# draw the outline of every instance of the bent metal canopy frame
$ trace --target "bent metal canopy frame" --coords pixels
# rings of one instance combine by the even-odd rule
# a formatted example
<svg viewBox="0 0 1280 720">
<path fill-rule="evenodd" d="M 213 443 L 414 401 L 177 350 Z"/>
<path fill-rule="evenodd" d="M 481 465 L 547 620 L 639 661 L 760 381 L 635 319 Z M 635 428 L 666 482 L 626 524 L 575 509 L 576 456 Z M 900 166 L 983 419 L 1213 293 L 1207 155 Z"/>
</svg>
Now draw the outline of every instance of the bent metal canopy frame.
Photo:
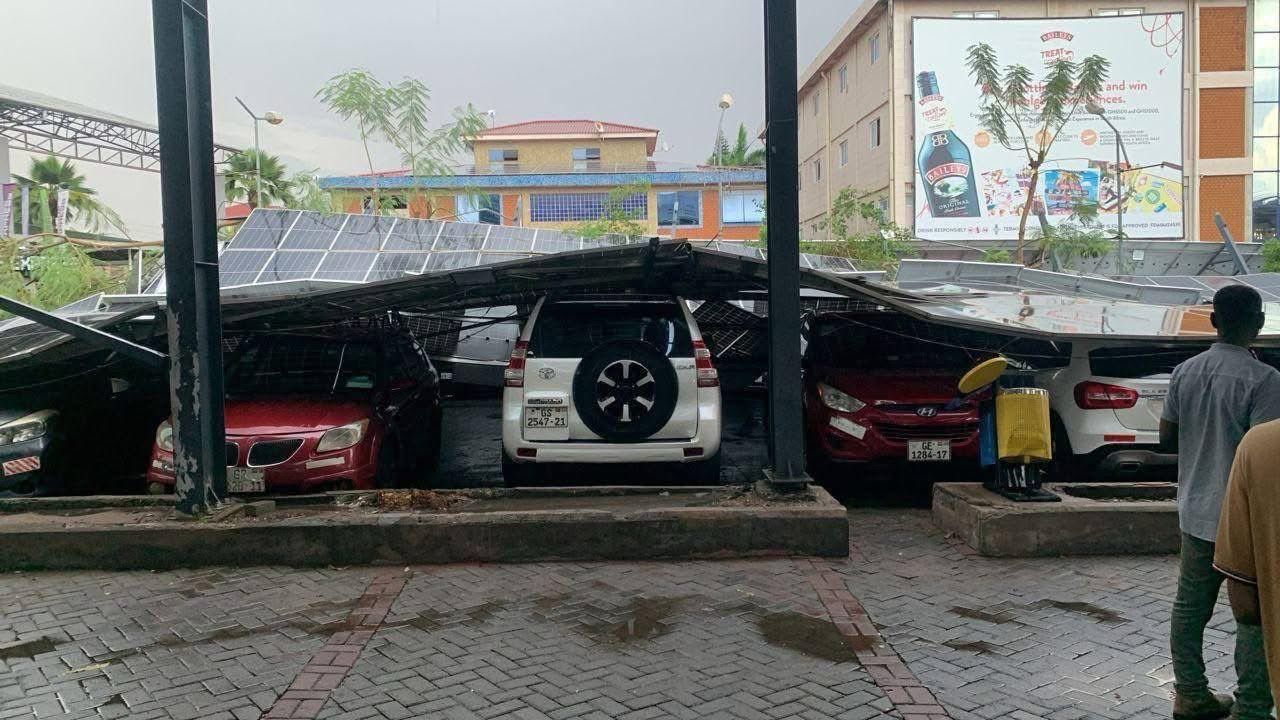
<svg viewBox="0 0 1280 720">
<path fill-rule="evenodd" d="M 0 84 L 0 137 L 7 139 L 13 149 L 153 172 L 160 172 L 158 127 L 154 124 L 117 115 L 86 106 L 28 90 Z M 214 143 L 214 163 L 223 163 L 240 150 L 230 146 Z"/>
</svg>

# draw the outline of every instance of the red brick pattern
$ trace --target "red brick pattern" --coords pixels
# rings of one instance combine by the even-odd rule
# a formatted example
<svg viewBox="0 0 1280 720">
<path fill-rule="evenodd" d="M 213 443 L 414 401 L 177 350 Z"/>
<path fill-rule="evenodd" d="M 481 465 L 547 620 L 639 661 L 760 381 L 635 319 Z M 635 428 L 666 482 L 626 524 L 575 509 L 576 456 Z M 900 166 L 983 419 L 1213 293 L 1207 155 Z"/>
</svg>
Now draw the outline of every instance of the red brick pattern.
<svg viewBox="0 0 1280 720">
<path fill-rule="evenodd" d="M 1248 156 L 1246 148 L 1246 100 L 1244 88 L 1206 88 L 1200 90 L 1200 158 L 1239 158 Z"/>
<path fill-rule="evenodd" d="M 387 570 L 375 576 L 344 623 L 346 628 L 331 635 L 325 645 L 315 652 L 291 684 L 262 717 L 267 719 L 286 718 L 305 718 L 309 720 L 316 717 L 334 689 L 339 686 L 355 664 L 365 646 L 385 619 L 392 605 L 403 589 L 408 576 L 402 572 Z"/>
<path fill-rule="evenodd" d="M 848 590 L 844 577 L 823 561 L 809 560 L 810 570 L 806 575 L 831 619 L 877 686 L 884 692 L 904 720 L 950 720 L 950 715 L 928 688 L 923 685 L 901 658 L 882 637 L 863 606 Z"/>
<path fill-rule="evenodd" d="M 1242 6 L 1234 7 L 1201 7 L 1200 12 L 1200 70 L 1204 72 L 1227 71 L 1240 71 L 1246 69 L 1247 8 Z"/>
<path fill-rule="evenodd" d="M 1230 176 L 1204 176 L 1200 178 L 1200 211 L 1198 240 L 1212 242 L 1222 242 L 1213 218 L 1215 210 L 1222 215 L 1233 238 L 1239 241 L 1247 240 L 1244 234 L 1246 211 L 1245 175 L 1234 175 Z"/>
</svg>

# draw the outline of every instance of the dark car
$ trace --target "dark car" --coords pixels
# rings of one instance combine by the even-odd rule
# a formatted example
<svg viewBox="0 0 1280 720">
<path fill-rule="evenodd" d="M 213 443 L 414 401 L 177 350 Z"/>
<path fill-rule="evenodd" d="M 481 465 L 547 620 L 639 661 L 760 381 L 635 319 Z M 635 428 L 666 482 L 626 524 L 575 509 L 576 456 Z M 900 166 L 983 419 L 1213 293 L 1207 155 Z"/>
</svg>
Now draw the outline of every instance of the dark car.
<svg viewBox="0 0 1280 720">
<path fill-rule="evenodd" d="M 436 465 L 440 448 L 441 412 L 438 375 L 424 351 L 408 333 L 397 328 L 366 334 L 347 332 L 338 337 L 286 334 L 264 334 L 247 338 L 227 360 L 225 375 L 226 462 L 229 492 L 302 491 L 342 488 L 364 489 L 419 484 Z M 158 428 L 147 478 L 151 491 L 167 491 L 174 483 L 172 424 L 167 420 Z"/>
<path fill-rule="evenodd" d="M 806 432 L 810 465 L 821 473 L 843 463 L 863 463 L 881 460 L 916 462 L 946 462 L 956 460 L 976 460 L 978 453 L 978 409 L 975 401 L 955 403 L 957 382 L 965 370 L 991 354 L 926 341 L 919 336 L 908 319 L 869 313 L 865 315 L 830 314 L 817 316 L 810 324 L 804 360 Z"/>
</svg>

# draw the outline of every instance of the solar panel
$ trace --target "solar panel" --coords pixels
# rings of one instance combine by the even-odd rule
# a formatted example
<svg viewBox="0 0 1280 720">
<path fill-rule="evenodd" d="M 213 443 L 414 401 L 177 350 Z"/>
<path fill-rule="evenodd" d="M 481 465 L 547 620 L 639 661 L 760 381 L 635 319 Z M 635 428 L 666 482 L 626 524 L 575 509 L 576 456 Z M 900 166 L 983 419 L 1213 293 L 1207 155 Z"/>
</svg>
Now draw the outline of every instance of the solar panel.
<svg viewBox="0 0 1280 720">
<path fill-rule="evenodd" d="M 433 252 L 428 257 L 424 272 L 433 272 L 472 267 L 478 265 L 479 253 L 473 252 Z"/>
<path fill-rule="evenodd" d="M 538 229 L 508 226 L 491 226 L 484 247 L 485 251 L 493 251 L 532 252 L 534 240 L 538 233 Z"/>
<path fill-rule="evenodd" d="M 578 250 L 582 247 L 581 239 L 550 232 L 540 232 L 533 245 L 534 253 L 544 254 Z"/>
<path fill-rule="evenodd" d="M 221 287 L 227 287 L 253 283 L 274 252 L 270 250 L 250 250 L 228 249 L 222 253 L 219 259 L 219 279 Z"/>
<path fill-rule="evenodd" d="M 277 251 L 270 259 L 255 282 L 259 283 L 309 279 L 320 264 L 326 252 L 315 250 Z"/>
<path fill-rule="evenodd" d="M 255 210 L 236 233 L 226 248 L 231 249 L 272 249 L 279 247 L 288 231 L 300 213 L 295 211 L 269 210 L 271 211 Z"/>
<path fill-rule="evenodd" d="M 378 251 L 387 235 L 396 221 L 395 217 L 364 215 L 350 215 L 341 230 L 332 247 L 333 251 Z"/>
<path fill-rule="evenodd" d="M 397 221 L 391 230 L 382 249 L 383 252 L 426 252 L 432 249 L 436 239 L 445 224 L 437 221 L 406 219 L 402 218 Z"/>
<path fill-rule="evenodd" d="M 338 233 L 346 222 L 347 216 L 333 215 L 309 212 L 299 215 L 280 245 L 281 249 L 314 250 L 328 250 L 332 245 Z"/>
<path fill-rule="evenodd" d="M 373 263 L 378 254 L 374 252 L 329 252 L 324 258 L 313 276 L 316 280 L 324 280 L 354 282 L 364 282 Z"/>
<path fill-rule="evenodd" d="M 487 264 L 491 264 L 532 257 L 533 255 L 529 253 L 493 253 L 487 252 L 480 255 L 478 264 L 482 265 Z"/>
<path fill-rule="evenodd" d="M 482 248 L 492 225 L 456 223 L 445 223 L 432 250 L 438 251 L 477 250 Z"/>
<path fill-rule="evenodd" d="M 366 281 L 371 282 L 402 277 L 408 273 L 421 273 L 429 253 L 388 252 L 378 254 Z"/>
</svg>

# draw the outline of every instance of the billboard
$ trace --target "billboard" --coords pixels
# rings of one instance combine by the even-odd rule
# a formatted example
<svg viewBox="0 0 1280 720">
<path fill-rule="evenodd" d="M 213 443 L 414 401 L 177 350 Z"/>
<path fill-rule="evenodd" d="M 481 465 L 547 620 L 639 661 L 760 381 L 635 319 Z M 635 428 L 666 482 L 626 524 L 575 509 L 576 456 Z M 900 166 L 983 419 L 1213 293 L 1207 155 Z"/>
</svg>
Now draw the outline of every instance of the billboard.
<svg viewBox="0 0 1280 720">
<path fill-rule="evenodd" d="M 916 18 L 913 22 L 915 165 L 914 217 L 916 237 L 930 239 L 1015 238 L 1031 179 L 1028 154 L 1017 131 L 1010 126 L 1010 147 L 1002 146 L 981 123 L 981 93 L 966 64 L 968 46 L 981 40 L 993 47 L 1002 68 L 1015 63 L 1027 67 L 1039 85 L 1052 61 L 1064 57 L 1077 60 L 1096 54 L 1111 61 L 1108 80 L 1098 102 L 1119 132 L 1124 151 L 1118 164 L 1115 135 L 1103 119 L 1079 107 L 1052 144 L 1035 189 L 1027 237 L 1039 226 L 1037 216 L 1041 210 L 1051 225 L 1065 222 L 1081 204 L 1097 206 L 1097 224 L 1114 232 L 1121 218 L 1125 238 L 1184 238 L 1183 143 L 1183 16 L 1179 13 L 1111 17 L 1039 19 L 970 19 Z M 1024 125 L 1032 145 L 1043 141 L 1037 128 Z"/>
</svg>

